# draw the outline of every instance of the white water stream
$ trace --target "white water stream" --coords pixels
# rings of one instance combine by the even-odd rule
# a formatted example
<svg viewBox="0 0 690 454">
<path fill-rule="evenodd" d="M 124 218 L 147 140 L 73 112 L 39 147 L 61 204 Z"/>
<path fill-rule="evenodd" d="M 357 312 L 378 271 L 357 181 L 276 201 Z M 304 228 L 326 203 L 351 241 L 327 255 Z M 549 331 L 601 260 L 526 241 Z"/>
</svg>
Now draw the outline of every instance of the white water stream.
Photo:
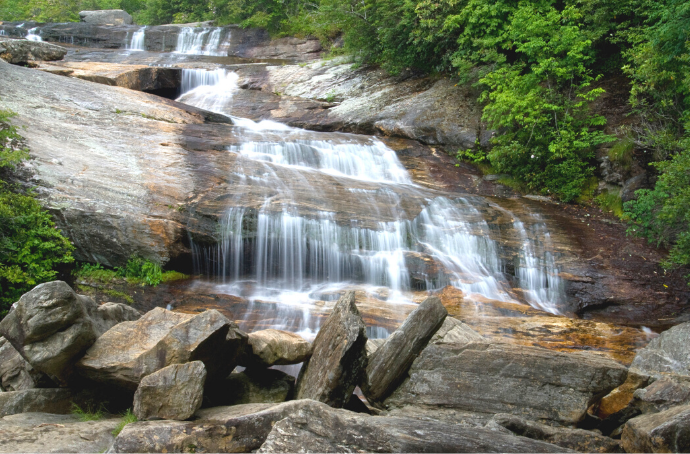
<svg viewBox="0 0 690 454">
<path fill-rule="evenodd" d="M 227 56 L 230 36 L 230 30 L 221 42 L 223 27 L 183 27 L 178 35 L 176 47 L 174 53 L 193 55 L 222 56 Z"/>
<path fill-rule="evenodd" d="M 146 27 L 144 26 L 132 34 L 131 38 L 127 44 L 126 49 L 132 51 L 146 51 L 145 44 L 145 33 Z"/>
</svg>

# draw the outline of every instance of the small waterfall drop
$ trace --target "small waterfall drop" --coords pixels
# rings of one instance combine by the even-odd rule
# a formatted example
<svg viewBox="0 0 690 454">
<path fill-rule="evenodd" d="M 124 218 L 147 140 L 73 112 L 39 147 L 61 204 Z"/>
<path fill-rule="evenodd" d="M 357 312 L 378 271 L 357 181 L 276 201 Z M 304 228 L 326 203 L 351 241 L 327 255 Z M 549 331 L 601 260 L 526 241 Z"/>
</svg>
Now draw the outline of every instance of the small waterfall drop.
<svg viewBox="0 0 690 454">
<path fill-rule="evenodd" d="M 41 36 L 40 35 L 40 30 L 37 34 L 38 27 L 34 27 L 34 28 L 29 29 L 26 36 L 26 39 L 32 41 L 41 42 L 42 40 Z"/>
<path fill-rule="evenodd" d="M 223 27 L 184 27 L 179 31 L 176 47 L 173 53 L 195 55 L 222 56 L 227 54 L 227 42 L 229 38 L 229 32 L 224 43 L 220 43 L 223 30 Z"/>
<path fill-rule="evenodd" d="M 145 31 L 146 27 L 145 26 L 134 32 L 127 45 L 126 50 L 135 51 L 146 51 L 145 44 Z"/>
</svg>

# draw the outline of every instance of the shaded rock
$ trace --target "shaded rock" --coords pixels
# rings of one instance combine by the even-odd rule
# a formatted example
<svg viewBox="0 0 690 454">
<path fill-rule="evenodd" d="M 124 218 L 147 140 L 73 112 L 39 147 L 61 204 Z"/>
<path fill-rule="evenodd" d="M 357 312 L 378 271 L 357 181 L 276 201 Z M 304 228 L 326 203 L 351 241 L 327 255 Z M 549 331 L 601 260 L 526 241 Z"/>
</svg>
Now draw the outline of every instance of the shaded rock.
<svg viewBox="0 0 690 454">
<path fill-rule="evenodd" d="M 652 376 L 658 376 L 664 374 L 676 374 L 684 376 L 690 376 L 690 355 L 687 354 L 687 347 L 690 342 L 690 321 L 682 324 L 675 326 L 661 333 L 660 336 L 654 339 L 644 348 L 639 350 L 630 367 L 632 371 Z"/>
<path fill-rule="evenodd" d="M 111 452 L 188 452 L 192 449 L 198 452 L 253 452 L 262 445 L 275 423 L 307 405 L 313 404 L 313 401 L 293 401 L 280 404 L 250 404 L 211 408 L 199 410 L 194 421 L 146 421 L 133 423 L 126 426 L 116 439 Z"/>
<path fill-rule="evenodd" d="M 191 361 L 199 360 L 204 363 L 210 380 L 220 379 L 226 376 L 236 366 L 238 357 L 246 342 L 246 335 L 240 332 L 236 325 L 216 310 L 210 310 L 194 316 L 173 312 L 160 308 L 156 308 L 137 320 L 120 323 L 101 336 L 78 363 L 80 373 L 96 382 L 107 383 L 131 389 L 135 389 L 143 377 L 172 364 L 181 364 Z"/>
<path fill-rule="evenodd" d="M 119 423 L 120 418 L 112 418 L 95 421 L 81 421 L 77 415 L 60 415 L 44 413 L 24 413 L 11 416 L 6 416 L 0 419 L 0 434 L 2 434 L 2 443 L 0 443 L 0 452 L 94 452 L 105 452 L 111 445 L 115 438 L 112 433 Z"/>
<path fill-rule="evenodd" d="M 407 317 L 402 325 L 386 339 L 384 343 L 369 357 L 365 375 L 363 377 L 361 388 L 370 403 L 380 402 L 387 397 L 404 378 L 411 364 L 443 323 L 447 315 L 447 311 L 438 297 L 429 297 L 423 302 Z"/>
<path fill-rule="evenodd" d="M 205 400 L 209 406 L 217 406 L 262 403 L 280 403 L 291 399 L 293 393 L 295 381 L 294 377 L 279 370 L 260 368 L 251 368 L 239 373 L 231 373 L 229 377 L 206 389 L 204 395 Z"/>
<path fill-rule="evenodd" d="M 443 323 L 430 340 L 429 343 L 433 344 L 442 343 L 463 344 L 473 342 L 488 342 L 483 336 L 475 331 L 466 324 L 459 320 L 452 317 L 446 317 Z"/>
<path fill-rule="evenodd" d="M 623 452 L 619 442 L 613 439 L 589 430 L 563 428 L 550 426 L 516 416 L 505 414 L 498 414 L 493 417 L 492 421 L 517 435 L 554 444 L 561 447 L 581 452 L 616 453 Z"/>
<path fill-rule="evenodd" d="M 310 357 L 313 349 L 312 344 L 297 334 L 285 331 L 273 329 L 257 331 L 248 334 L 248 344 L 247 349 L 240 361 L 240 364 L 247 367 L 254 366 L 269 367 L 275 365 L 286 365 L 302 363 Z"/>
<path fill-rule="evenodd" d="M 633 400 L 634 394 L 637 390 L 646 386 L 649 381 L 649 376 L 637 374 L 633 372 L 629 372 L 625 382 L 620 386 L 616 388 L 607 395 L 601 399 L 596 408 L 595 415 L 601 419 L 605 419 L 628 408 Z"/>
<path fill-rule="evenodd" d="M 9 39 L 0 37 L 0 58 L 11 64 L 20 65 L 28 65 L 38 61 L 48 61 L 61 60 L 67 53 L 67 49 L 57 45 L 43 42 Z"/>
<path fill-rule="evenodd" d="M 35 370 L 4 337 L 0 337 L 0 390 L 5 391 L 18 391 L 35 388 L 43 382 L 49 381 L 45 375 Z"/>
<path fill-rule="evenodd" d="M 273 59 L 306 60 L 319 58 L 323 49 L 319 39 L 310 37 L 306 38 L 286 37 L 268 41 L 262 45 L 247 49 L 239 55 L 232 47 L 228 54 L 252 58 Z"/>
<path fill-rule="evenodd" d="M 636 191 L 645 187 L 648 185 L 648 177 L 646 171 L 640 174 L 629 179 L 624 182 L 621 192 L 621 199 L 624 203 L 632 200 L 636 198 L 635 191 Z"/>
<path fill-rule="evenodd" d="M 31 389 L 20 391 L 0 393 L 0 416 L 12 415 L 21 413 L 38 412 L 61 414 L 71 413 L 74 397 L 70 390 L 63 388 L 45 388 L 43 389 Z"/>
<path fill-rule="evenodd" d="M 657 413 L 639 416 L 630 420 L 625 424 L 621 436 L 621 443 L 626 452 L 686 452 L 690 447 L 690 405 L 676 407 Z"/>
<path fill-rule="evenodd" d="M 311 399 L 323 402 L 335 407 L 341 407 L 347 402 L 365 370 L 367 362 L 365 347 L 367 342 L 366 327 L 355 304 L 355 293 L 349 290 L 336 304 L 333 310 L 322 326 L 313 343 L 313 356 L 305 362 L 298 376 L 295 395 L 296 399 Z"/>
<path fill-rule="evenodd" d="M 666 410 L 674 406 L 682 405 L 690 403 L 690 383 L 683 381 L 675 380 L 669 377 L 664 377 L 655 381 L 650 385 L 643 389 L 639 389 L 634 392 L 634 397 L 632 405 L 642 413 L 654 413 Z"/>
<path fill-rule="evenodd" d="M 88 313 L 92 320 L 95 328 L 99 336 L 103 334 L 116 325 L 125 321 L 136 321 L 143 315 L 137 310 L 128 305 L 121 303 L 115 303 L 109 302 L 99 305 L 95 303 L 92 299 L 81 297 L 81 300 L 84 304 Z"/>
<path fill-rule="evenodd" d="M 534 347 L 495 343 L 471 343 L 463 345 L 443 344 L 431 344 L 426 347 L 410 368 L 409 377 L 383 404 L 390 409 L 408 406 L 437 408 L 441 411 L 452 409 L 485 413 L 507 413 L 520 415 L 532 419 L 549 420 L 565 424 L 574 424 L 581 420 L 592 403 L 625 381 L 628 369 L 613 361 L 590 354 L 580 353 L 565 354 Z"/>
<path fill-rule="evenodd" d="M 429 421 L 422 421 L 402 418 L 369 416 L 338 409 L 333 409 L 322 403 L 311 402 L 277 423 L 258 452 L 564 452 L 563 448 L 546 443 L 484 429 L 469 428 Z"/>
<path fill-rule="evenodd" d="M 173 364 L 163 368 L 143 378 L 134 396 L 134 413 L 139 420 L 152 420 L 159 419 L 182 420 L 188 419 L 201 407 L 206 377 L 206 370 L 202 361 L 193 361 L 185 364 Z"/>
<path fill-rule="evenodd" d="M 118 9 L 113 9 L 110 10 L 83 11 L 79 12 L 80 21 L 90 24 L 99 25 L 131 25 L 133 22 L 132 16 L 125 11 Z"/>
</svg>

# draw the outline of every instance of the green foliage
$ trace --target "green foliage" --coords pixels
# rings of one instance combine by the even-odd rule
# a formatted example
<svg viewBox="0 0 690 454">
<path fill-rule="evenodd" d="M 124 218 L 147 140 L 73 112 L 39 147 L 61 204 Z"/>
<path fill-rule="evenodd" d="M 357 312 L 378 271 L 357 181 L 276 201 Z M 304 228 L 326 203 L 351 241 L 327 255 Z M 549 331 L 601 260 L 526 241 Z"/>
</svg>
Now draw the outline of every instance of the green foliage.
<svg viewBox="0 0 690 454">
<path fill-rule="evenodd" d="M 609 160 L 614 163 L 621 165 L 623 169 L 628 169 L 632 166 L 633 160 L 634 142 L 630 138 L 626 138 L 615 143 L 608 153 Z"/>
<path fill-rule="evenodd" d="M 112 432 L 113 436 L 117 437 L 127 424 L 133 423 L 138 421 L 137 417 L 133 414 L 132 409 L 128 409 L 125 413 L 121 415 L 121 419 L 114 430 Z"/>
<path fill-rule="evenodd" d="M 616 217 L 621 218 L 624 216 L 623 205 L 620 194 L 620 192 L 612 192 L 606 191 L 601 194 L 595 197 L 594 201 L 603 210 L 611 213 L 615 215 Z"/>
<path fill-rule="evenodd" d="M 130 284 L 156 286 L 161 283 L 165 283 L 188 278 L 189 276 L 176 271 L 167 271 L 163 272 L 159 264 L 143 258 L 134 256 L 130 258 L 124 267 L 118 267 L 111 269 L 104 268 L 101 264 L 94 264 L 84 263 L 77 267 L 73 273 L 75 277 L 87 281 L 104 285 L 112 284 L 123 279 Z M 113 290 L 104 289 L 104 291 L 112 296 L 122 298 L 131 303 L 133 302 L 132 298 L 127 294 Z"/>
<path fill-rule="evenodd" d="M 101 420 L 104 416 L 105 412 L 104 408 L 102 404 L 98 406 L 86 405 L 85 408 L 82 408 L 77 404 L 73 402 L 72 405 L 72 414 L 79 416 L 80 421 L 84 422 Z"/>
<path fill-rule="evenodd" d="M 156 286 L 161 282 L 163 273 L 160 265 L 149 260 L 138 257 L 131 257 L 128 261 L 125 267 L 117 269 L 120 276 L 127 278 L 130 281 L 141 282 L 143 285 Z"/>
</svg>

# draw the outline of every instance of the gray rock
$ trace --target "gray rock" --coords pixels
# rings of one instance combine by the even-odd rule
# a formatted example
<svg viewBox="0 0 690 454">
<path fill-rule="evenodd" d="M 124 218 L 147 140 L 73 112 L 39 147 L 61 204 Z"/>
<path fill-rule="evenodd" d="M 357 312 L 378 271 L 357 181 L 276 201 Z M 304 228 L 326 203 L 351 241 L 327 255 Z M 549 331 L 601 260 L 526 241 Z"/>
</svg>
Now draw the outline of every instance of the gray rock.
<svg viewBox="0 0 690 454">
<path fill-rule="evenodd" d="M 31 389 L 20 391 L 0 393 L 0 416 L 4 416 L 32 412 L 40 412 L 60 414 L 64 414 L 71 413 L 74 397 L 70 390 L 63 388 L 45 388 L 43 389 Z"/>
<path fill-rule="evenodd" d="M 366 327 L 355 304 L 355 293 L 349 290 L 336 304 L 332 312 L 323 324 L 313 343 L 313 356 L 302 366 L 297 381 L 295 395 L 297 399 L 311 399 L 323 402 L 335 407 L 342 407 L 352 394 L 366 368 L 367 360 L 365 348 L 367 340 Z"/>
<path fill-rule="evenodd" d="M 234 324 L 216 310 L 210 310 L 194 316 L 173 312 L 157 307 L 136 321 L 123 322 L 113 327 L 97 340 L 77 365 L 81 374 L 97 382 L 106 383 L 134 390 L 138 385 L 143 377 L 172 364 L 181 364 L 191 361 L 199 360 L 204 363 L 210 380 L 217 380 L 226 377 L 237 364 L 237 358 L 246 346 L 246 336 Z"/>
<path fill-rule="evenodd" d="M 130 25 L 133 23 L 132 16 L 125 11 L 118 9 L 114 9 L 111 10 L 83 11 L 79 12 L 80 21 L 90 24 L 99 25 Z"/>
<path fill-rule="evenodd" d="M 690 404 L 671 408 L 662 412 L 639 416 L 626 422 L 622 432 L 621 439 L 622 445 L 626 452 L 687 452 L 690 447 Z"/>
<path fill-rule="evenodd" d="M 95 421 L 81 421 L 77 415 L 59 415 L 43 413 L 24 413 L 11 416 L 7 416 L 0 419 L 0 434 L 2 434 L 2 443 L 0 443 L 0 452 L 16 453 L 21 452 L 74 452 L 105 452 L 112 444 L 115 438 L 112 433 L 119 423 L 119 418 L 111 418 Z"/>
<path fill-rule="evenodd" d="M 452 317 L 446 317 L 442 325 L 433 336 L 429 342 L 430 344 L 447 343 L 456 344 L 458 345 L 473 342 L 488 342 L 483 336 L 475 331 L 466 324 L 459 320 Z"/>
<path fill-rule="evenodd" d="M 636 390 L 633 395 L 632 406 L 637 409 L 642 413 L 654 413 L 666 410 L 674 406 L 682 405 L 690 403 L 690 382 L 675 380 L 670 377 L 662 377 L 645 388 Z"/>
<path fill-rule="evenodd" d="M 368 357 L 369 357 L 387 340 L 385 339 L 368 339 L 366 345 L 366 352 Z"/>
<path fill-rule="evenodd" d="M 19 391 L 29 389 L 36 388 L 39 383 L 46 381 L 47 377 L 34 369 L 4 337 L 0 337 L 0 390 L 5 391 Z"/>
<path fill-rule="evenodd" d="M 201 407 L 204 391 L 204 386 L 207 374 L 204 365 L 201 361 L 193 361 L 185 364 L 173 364 L 163 368 L 143 378 L 134 396 L 134 413 L 139 420 L 152 420 L 159 419 L 182 420 L 188 419 Z"/>
<path fill-rule="evenodd" d="M 690 356 L 688 353 L 687 347 L 690 342 L 690 322 L 686 322 L 662 332 L 660 336 L 654 339 L 644 348 L 639 350 L 630 367 L 632 371 L 652 376 L 659 376 L 665 374 L 676 374 L 687 377 L 690 376 Z"/>
<path fill-rule="evenodd" d="M 405 377 L 409 367 L 443 323 L 448 313 L 439 298 L 432 296 L 423 301 L 416 309 L 412 311 L 400 327 L 388 337 L 384 343 L 369 357 L 365 375 L 360 386 L 368 401 L 373 404 L 381 401 L 389 395 Z"/>
<path fill-rule="evenodd" d="M 392 409 L 410 406 L 487 413 L 507 413 L 521 415 L 530 419 L 549 420 L 565 424 L 575 424 L 581 420 L 592 403 L 625 381 L 627 370 L 624 366 L 599 356 L 583 353 L 561 353 L 535 347 L 497 343 L 473 343 L 460 345 L 450 344 L 430 344 L 425 348 L 409 370 L 409 377 L 384 403 L 386 408 Z"/>
<path fill-rule="evenodd" d="M 646 171 L 640 174 L 629 179 L 624 182 L 621 192 L 621 199 L 623 203 L 627 202 L 636 198 L 635 191 L 636 191 L 645 187 L 648 185 L 648 177 Z"/>
<path fill-rule="evenodd" d="M 248 334 L 248 344 L 246 352 L 240 360 L 240 364 L 247 367 L 254 366 L 269 367 L 275 365 L 289 365 L 302 363 L 310 357 L 313 349 L 311 343 L 296 334 L 285 331 L 273 329 L 267 329 Z"/>
<path fill-rule="evenodd" d="M 192 450 L 199 452 L 253 452 L 262 445 L 275 423 L 307 405 L 313 404 L 313 401 L 293 401 L 280 404 L 250 404 L 211 408 L 199 410 L 194 421 L 150 421 L 138 422 L 127 425 L 116 439 L 111 452 L 188 452 Z"/>
<path fill-rule="evenodd" d="M 99 305 L 89 298 L 90 302 L 82 298 L 84 304 L 89 315 L 94 322 L 94 326 L 99 336 L 102 335 L 115 325 L 125 321 L 136 321 L 143 315 L 138 311 L 130 306 L 120 303 L 107 302 L 103 304 Z"/>
<path fill-rule="evenodd" d="M 9 39 L 0 37 L 0 58 L 11 64 L 20 65 L 28 65 L 33 64 L 38 61 L 50 61 L 61 60 L 67 53 L 67 49 L 57 45 L 43 42 Z"/>
<path fill-rule="evenodd" d="M 543 441 L 576 451 L 581 452 L 616 453 L 623 452 L 619 442 L 618 441 L 595 432 L 586 430 L 555 427 L 528 420 L 514 415 L 504 414 L 498 414 L 493 417 L 492 422 L 507 429 L 514 434 L 537 440 Z"/>
<path fill-rule="evenodd" d="M 277 422 L 258 452 L 571 452 L 551 444 L 485 429 L 469 428 L 435 422 L 401 418 L 368 416 L 339 409 L 333 409 L 324 404 L 312 402 L 284 419 Z"/>
<path fill-rule="evenodd" d="M 296 378 L 279 370 L 260 368 L 251 368 L 239 373 L 233 373 L 227 378 L 211 387 L 205 389 L 204 398 L 208 406 L 219 406 L 258 403 L 279 403 L 284 402 L 292 398 Z"/>
</svg>

